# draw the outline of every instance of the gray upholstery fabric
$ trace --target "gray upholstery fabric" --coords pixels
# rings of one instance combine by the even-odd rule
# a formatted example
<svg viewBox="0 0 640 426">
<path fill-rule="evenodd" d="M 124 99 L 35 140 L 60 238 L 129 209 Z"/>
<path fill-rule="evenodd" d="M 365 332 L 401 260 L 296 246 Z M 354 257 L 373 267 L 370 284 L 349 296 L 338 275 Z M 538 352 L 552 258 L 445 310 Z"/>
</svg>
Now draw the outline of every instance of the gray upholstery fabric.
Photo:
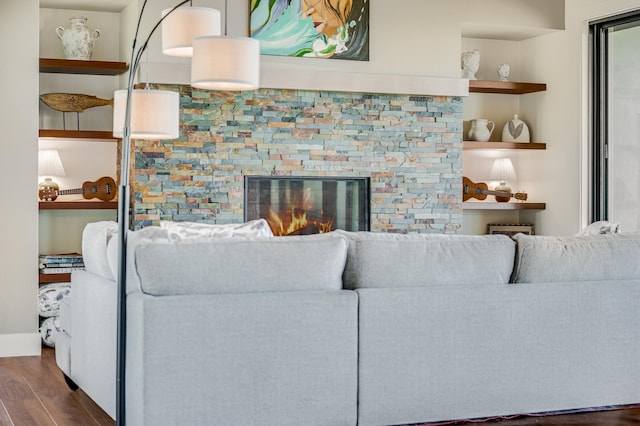
<svg viewBox="0 0 640 426">
<path fill-rule="evenodd" d="M 133 294 L 128 296 L 127 411 L 129 425 L 270 425 L 277 426 L 296 425 L 355 425 L 357 400 L 357 296 L 348 290 L 323 292 L 294 292 L 154 297 L 141 294 Z"/>
<path fill-rule="evenodd" d="M 562 237 L 542 236 L 531 236 L 519 234 L 514 237 L 517 242 L 517 252 L 512 279 L 516 283 L 556 282 L 577 281 L 621 280 L 636 280 L 640 278 L 640 233 L 631 233 L 627 234 L 612 234 L 585 236 Z"/>
<path fill-rule="evenodd" d="M 416 234 L 390 234 L 336 231 L 349 239 L 348 256 L 343 278 L 345 288 L 432 287 L 436 286 L 501 284 L 509 281 L 513 265 L 515 245 L 511 239 L 503 235 L 476 236 Z"/>
<path fill-rule="evenodd" d="M 116 365 L 116 327 L 117 287 L 115 282 L 86 271 L 77 271 L 72 274 L 72 298 L 71 321 L 73 329 L 71 337 L 70 366 L 71 367 L 69 377 L 79 386 L 111 417 L 115 418 L 115 388 Z"/>
<path fill-rule="evenodd" d="M 72 336 L 71 306 L 71 299 L 70 301 L 71 296 L 63 298 L 60 302 L 60 309 L 59 313 L 61 322 L 61 329 L 69 335 Z"/>
<path fill-rule="evenodd" d="M 640 327 L 635 326 L 640 323 L 640 281 L 618 282 L 543 283 L 533 286 L 506 285 L 483 289 L 477 288 L 427 289 L 423 288 L 359 289 L 359 425 L 385 425 L 527 413 L 575 408 L 637 403 L 640 395 Z"/>
<path fill-rule="evenodd" d="M 62 331 L 58 335 L 56 340 L 55 355 L 56 363 L 61 370 L 68 376 L 70 376 L 71 362 L 70 352 L 71 350 L 71 338 L 66 332 Z"/>
<path fill-rule="evenodd" d="M 329 233 L 300 237 L 280 237 L 253 239 L 220 238 L 204 240 L 193 240 L 176 243 L 157 243 L 136 245 L 133 253 L 136 270 L 136 278 L 143 293 L 156 295 L 201 294 L 281 291 L 320 290 L 340 290 L 342 286 L 342 273 L 346 259 L 347 241 L 342 235 Z"/>
<path fill-rule="evenodd" d="M 62 299 L 60 306 L 60 320 L 61 330 L 57 337 L 55 351 L 56 363 L 59 367 L 67 376 L 71 376 L 71 363 L 70 359 L 71 343 L 71 336 L 72 332 L 71 323 L 71 296 Z"/>
</svg>

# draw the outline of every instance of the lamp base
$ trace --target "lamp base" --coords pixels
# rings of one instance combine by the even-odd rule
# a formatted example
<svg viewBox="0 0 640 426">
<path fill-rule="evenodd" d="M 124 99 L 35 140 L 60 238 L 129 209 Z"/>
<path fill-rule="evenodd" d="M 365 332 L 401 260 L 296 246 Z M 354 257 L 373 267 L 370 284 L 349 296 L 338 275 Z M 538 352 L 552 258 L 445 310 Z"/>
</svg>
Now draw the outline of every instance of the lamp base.
<svg viewBox="0 0 640 426">
<path fill-rule="evenodd" d="M 59 185 L 54 181 L 50 178 L 45 178 L 43 182 L 39 183 L 38 188 L 38 196 L 41 201 L 55 201 L 58 196 Z"/>
<path fill-rule="evenodd" d="M 511 187 L 507 186 L 505 183 L 501 183 L 493 190 L 500 192 L 511 193 Z M 495 198 L 497 202 L 509 202 L 511 198 L 511 196 L 503 196 L 495 195 Z"/>
</svg>

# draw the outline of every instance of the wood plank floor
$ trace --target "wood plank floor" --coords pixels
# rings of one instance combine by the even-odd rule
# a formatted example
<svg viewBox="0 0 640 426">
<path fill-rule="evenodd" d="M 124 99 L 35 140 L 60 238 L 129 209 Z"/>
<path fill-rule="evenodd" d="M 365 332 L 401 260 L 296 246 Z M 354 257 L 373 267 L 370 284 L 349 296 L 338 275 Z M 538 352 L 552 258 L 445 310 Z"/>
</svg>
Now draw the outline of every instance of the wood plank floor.
<svg viewBox="0 0 640 426">
<path fill-rule="evenodd" d="M 28 357 L 0 358 L 0 426 L 13 426 L 80 425 L 84 426 L 103 425 L 115 425 L 114 421 L 105 413 L 81 390 L 74 392 L 68 388 L 58 367 L 55 362 L 55 351 L 50 348 L 43 348 L 41 357 Z"/>
<path fill-rule="evenodd" d="M 68 388 L 55 362 L 55 351 L 50 348 L 43 348 L 41 357 L 0 358 L 0 426 L 38 426 L 55 425 L 59 426 L 74 425 L 90 426 L 97 425 L 114 425 L 114 421 L 105 413 L 81 390 L 74 392 Z M 545 425 L 584 426 L 640 426 L 640 408 L 538 417 L 524 416 L 508 420 L 493 420 L 480 423 L 484 425 L 515 426 Z M 449 424 L 471 425 L 479 423 L 456 422 Z"/>
</svg>

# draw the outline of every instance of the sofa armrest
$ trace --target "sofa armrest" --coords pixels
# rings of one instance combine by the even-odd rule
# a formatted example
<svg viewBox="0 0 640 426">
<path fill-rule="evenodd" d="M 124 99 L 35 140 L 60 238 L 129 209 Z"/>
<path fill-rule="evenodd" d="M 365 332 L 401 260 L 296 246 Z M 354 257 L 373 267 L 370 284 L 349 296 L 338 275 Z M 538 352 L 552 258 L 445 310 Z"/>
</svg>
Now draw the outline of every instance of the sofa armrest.
<svg viewBox="0 0 640 426">
<path fill-rule="evenodd" d="M 70 372 L 68 376 L 94 400 L 110 417 L 115 417 L 116 335 L 117 286 L 115 282 L 87 271 L 78 271 L 73 273 L 72 278 L 70 304 L 71 333 Z"/>
</svg>

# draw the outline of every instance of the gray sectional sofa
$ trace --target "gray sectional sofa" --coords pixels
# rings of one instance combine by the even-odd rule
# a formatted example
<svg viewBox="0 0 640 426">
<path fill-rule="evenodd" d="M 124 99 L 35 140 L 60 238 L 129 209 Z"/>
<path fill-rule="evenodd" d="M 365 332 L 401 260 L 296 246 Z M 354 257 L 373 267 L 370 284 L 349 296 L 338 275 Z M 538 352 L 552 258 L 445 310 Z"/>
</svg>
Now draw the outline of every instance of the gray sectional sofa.
<svg viewBox="0 0 640 426">
<path fill-rule="evenodd" d="M 261 225 L 252 224 L 253 239 L 241 232 L 230 236 L 208 235 L 175 225 L 133 231 L 129 237 L 127 385 L 127 420 L 131 425 L 391 425 L 640 403 L 640 234 L 623 234 L 557 238 L 519 235 L 513 240 L 504 236 L 461 236 L 335 232 L 301 237 L 267 237 Z M 58 366 L 109 414 L 114 417 L 116 346 L 115 224 L 102 222 L 88 225 L 82 238 L 87 271 L 72 274 L 72 291 L 61 310 L 63 332 L 55 341 Z"/>
</svg>

